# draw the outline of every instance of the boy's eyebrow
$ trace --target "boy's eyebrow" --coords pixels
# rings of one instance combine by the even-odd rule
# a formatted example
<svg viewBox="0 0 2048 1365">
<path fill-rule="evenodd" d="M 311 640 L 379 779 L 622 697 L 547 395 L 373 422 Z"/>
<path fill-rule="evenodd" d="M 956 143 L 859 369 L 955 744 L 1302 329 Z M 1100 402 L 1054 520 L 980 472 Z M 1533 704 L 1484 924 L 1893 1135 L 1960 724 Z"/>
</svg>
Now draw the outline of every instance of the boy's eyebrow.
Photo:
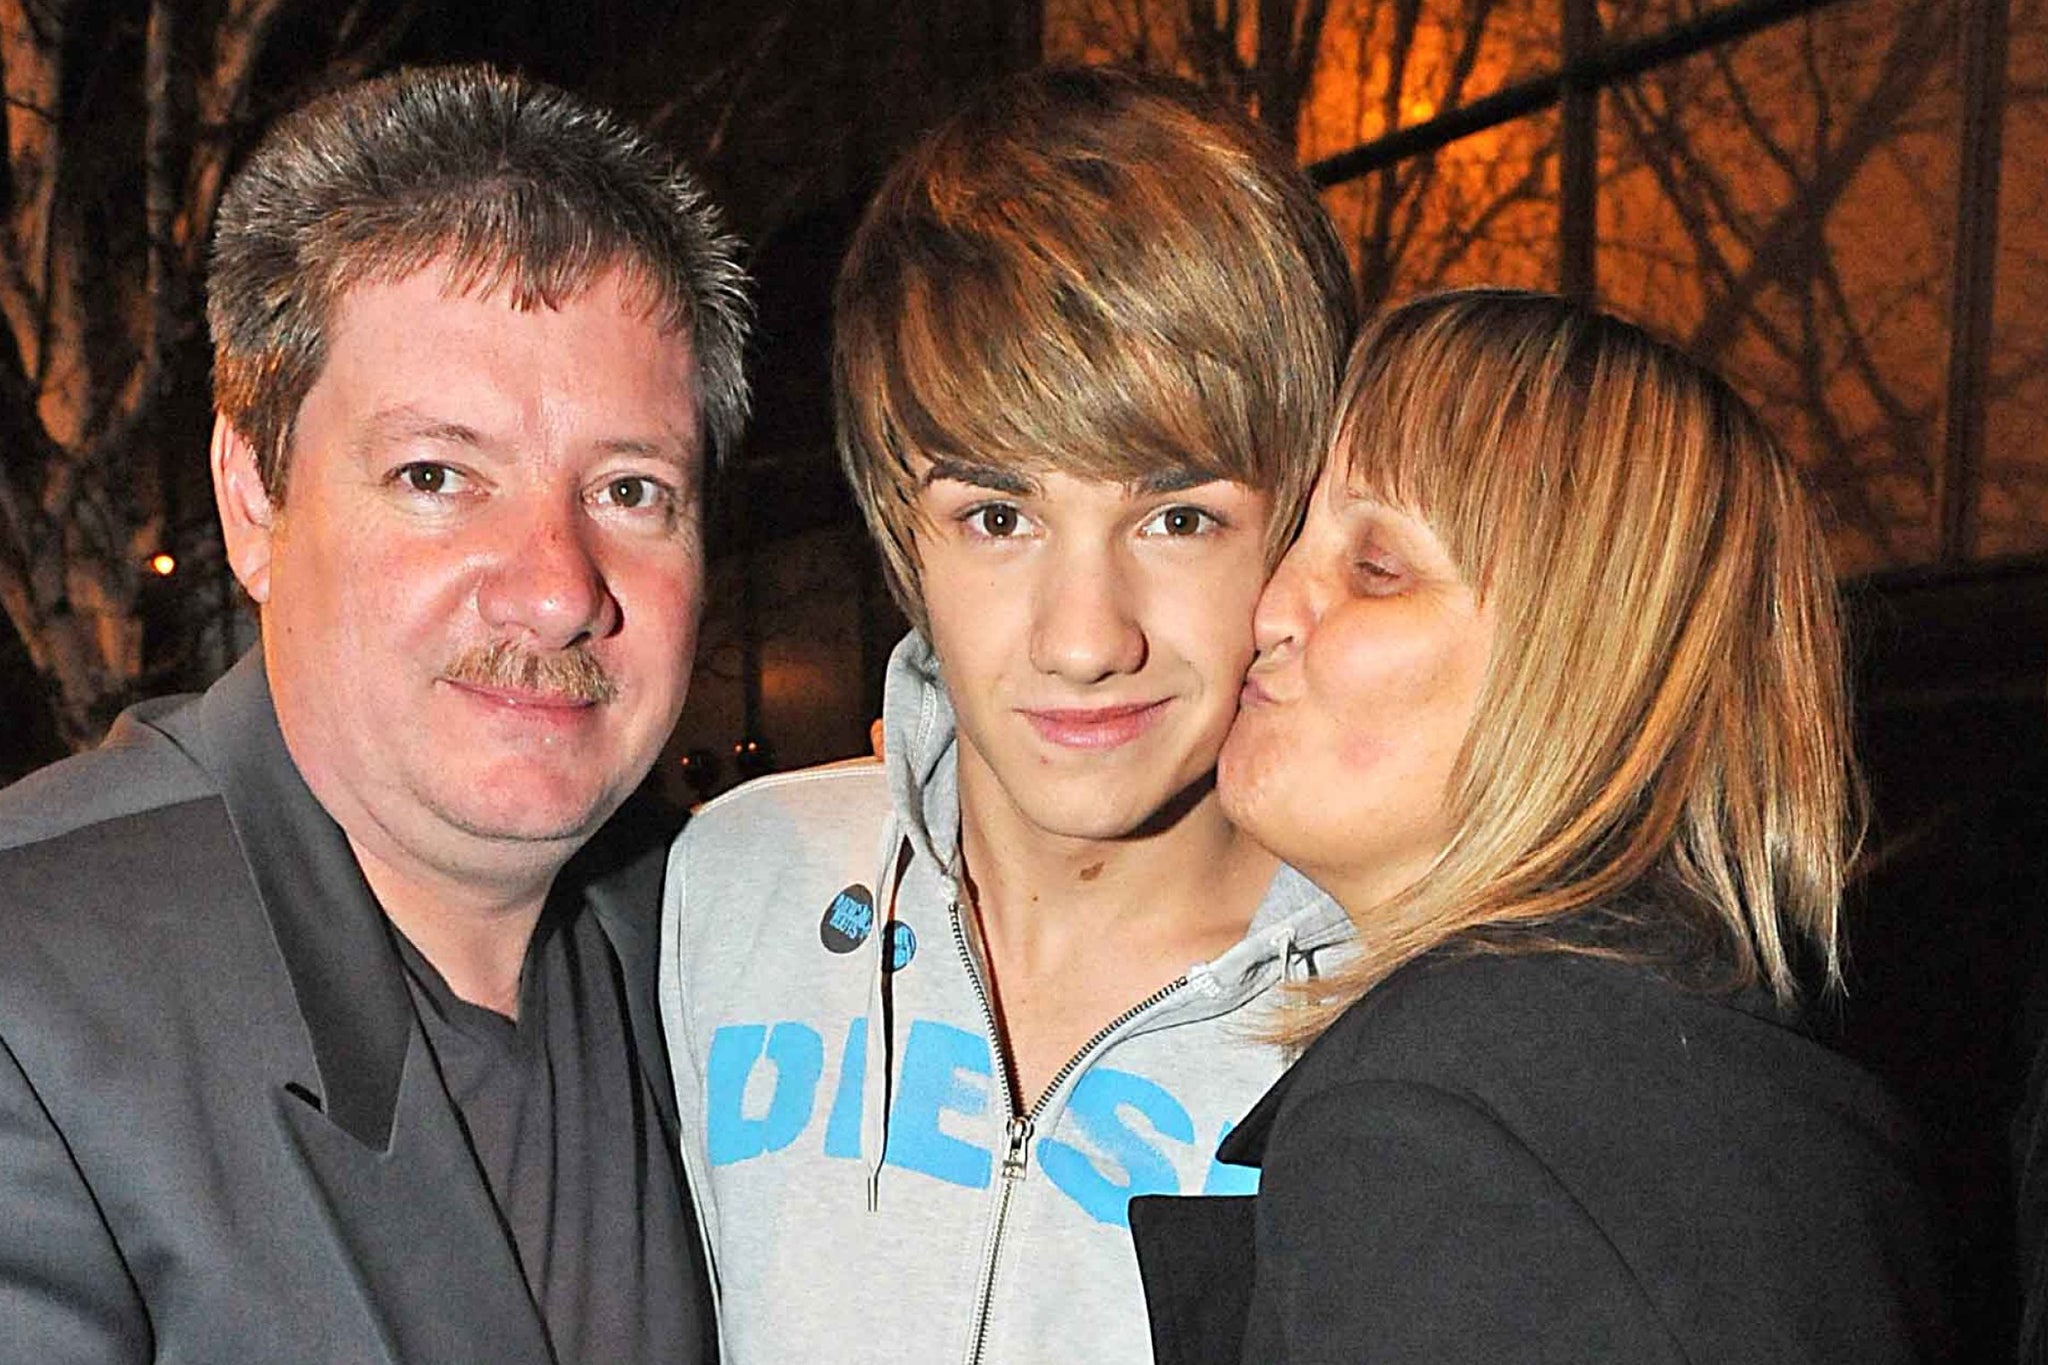
<svg viewBox="0 0 2048 1365">
<path fill-rule="evenodd" d="M 1142 495 L 1171 494 L 1217 481 L 1218 475 L 1186 466 L 1158 470 L 1139 479 L 1132 484 L 1133 490 Z"/>
<path fill-rule="evenodd" d="M 919 481 L 919 489 L 928 488 L 938 481 L 947 480 L 1014 496 L 1029 496 L 1034 490 L 1033 482 L 1015 471 L 951 459 L 934 460 Z"/>
</svg>

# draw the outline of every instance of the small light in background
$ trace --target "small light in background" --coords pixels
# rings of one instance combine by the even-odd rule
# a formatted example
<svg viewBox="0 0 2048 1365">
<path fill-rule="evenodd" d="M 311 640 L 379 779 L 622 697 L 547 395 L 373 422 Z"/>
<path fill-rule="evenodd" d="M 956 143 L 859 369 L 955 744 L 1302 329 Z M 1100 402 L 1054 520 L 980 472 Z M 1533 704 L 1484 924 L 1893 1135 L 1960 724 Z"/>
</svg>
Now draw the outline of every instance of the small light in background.
<svg viewBox="0 0 2048 1365">
<path fill-rule="evenodd" d="M 174 556 L 166 552 L 159 552 L 151 557 L 148 562 L 149 568 L 160 577 L 169 577 L 177 570 L 177 561 Z"/>
<path fill-rule="evenodd" d="M 774 771 L 775 766 L 772 748 L 764 738 L 748 734 L 734 744 L 734 767 L 740 779 L 750 779 Z"/>
</svg>

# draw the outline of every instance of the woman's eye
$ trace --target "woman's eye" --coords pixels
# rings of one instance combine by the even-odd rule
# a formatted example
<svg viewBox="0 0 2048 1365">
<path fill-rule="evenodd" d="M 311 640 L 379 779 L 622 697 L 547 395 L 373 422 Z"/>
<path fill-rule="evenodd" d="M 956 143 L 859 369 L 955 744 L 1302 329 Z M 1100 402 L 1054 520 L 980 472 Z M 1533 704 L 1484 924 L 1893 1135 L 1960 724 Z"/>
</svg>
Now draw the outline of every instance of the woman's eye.
<svg viewBox="0 0 2048 1365">
<path fill-rule="evenodd" d="M 1382 595 L 1397 591 L 1402 581 L 1402 574 L 1399 566 L 1390 560 L 1364 555 L 1354 555 L 1352 563 L 1354 578 L 1362 592 L 1369 595 Z"/>
<path fill-rule="evenodd" d="M 1150 533 L 1174 537 L 1183 537 L 1199 535 L 1216 523 L 1218 519 L 1212 514 L 1194 506 L 1176 506 L 1161 510 L 1150 518 L 1143 529 Z"/>
</svg>

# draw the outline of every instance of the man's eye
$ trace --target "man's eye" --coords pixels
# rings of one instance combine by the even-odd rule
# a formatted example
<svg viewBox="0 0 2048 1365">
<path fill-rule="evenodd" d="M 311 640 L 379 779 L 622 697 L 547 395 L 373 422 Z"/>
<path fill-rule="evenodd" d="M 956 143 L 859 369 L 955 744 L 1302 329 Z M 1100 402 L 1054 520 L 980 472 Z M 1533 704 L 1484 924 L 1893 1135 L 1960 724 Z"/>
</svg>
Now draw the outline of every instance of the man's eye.
<svg viewBox="0 0 2048 1365">
<path fill-rule="evenodd" d="M 609 505 L 627 509 L 634 509 L 651 505 L 660 499 L 663 489 L 657 480 L 647 476 L 621 476 L 608 481 L 601 487 L 599 500 Z"/>
<path fill-rule="evenodd" d="M 1145 533 L 1175 537 L 1198 536 L 1218 523 L 1218 519 L 1212 514 L 1200 508 L 1191 506 L 1175 506 L 1161 510 L 1150 517 L 1142 529 Z"/>
<path fill-rule="evenodd" d="M 440 495 L 454 491 L 460 486 L 461 476 L 448 466 L 430 462 L 414 462 L 401 467 L 396 473 L 396 478 L 408 491 L 428 495 Z"/>
</svg>

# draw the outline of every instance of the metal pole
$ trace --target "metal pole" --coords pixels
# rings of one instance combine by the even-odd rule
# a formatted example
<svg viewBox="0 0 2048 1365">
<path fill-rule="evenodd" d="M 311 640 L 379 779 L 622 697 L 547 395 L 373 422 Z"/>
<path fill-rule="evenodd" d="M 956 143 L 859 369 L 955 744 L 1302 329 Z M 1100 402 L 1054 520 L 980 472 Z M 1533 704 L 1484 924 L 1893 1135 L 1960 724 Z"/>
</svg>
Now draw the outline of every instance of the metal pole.
<svg viewBox="0 0 2048 1365">
<path fill-rule="evenodd" d="M 1561 99 L 1565 82 L 1563 71 L 1532 79 L 1364 145 L 1312 162 L 1305 168 L 1312 182 L 1325 189 L 1553 105 Z M 1589 57 L 1580 74 L 1587 85 L 1602 87 L 1841 2 L 1837 0 L 1752 0 L 1718 9 L 1643 40 L 1604 46 Z"/>
<path fill-rule="evenodd" d="M 738 600 L 742 717 L 741 745 L 762 739 L 762 637 L 758 582 L 760 553 L 750 508 L 745 508 L 737 520 L 740 532 L 736 556 L 739 575 Z M 739 501 L 743 506 L 748 500 L 743 489 Z"/>
<path fill-rule="evenodd" d="M 1589 305 L 1597 300 L 1597 190 L 1599 81 L 1589 77 L 1589 64 L 1598 42 L 1598 21 L 1594 0 L 1561 0 L 1563 48 L 1558 217 L 1559 291 L 1568 298 Z"/>
<path fill-rule="evenodd" d="M 1986 404 L 1991 352 L 2010 0 L 1961 0 L 1960 48 L 1963 110 L 1945 438 L 1936 477 L 1940 562 L 1955 565 L 1977 553 L 1980 481 L 1985 451 Z"/>
</svg>

